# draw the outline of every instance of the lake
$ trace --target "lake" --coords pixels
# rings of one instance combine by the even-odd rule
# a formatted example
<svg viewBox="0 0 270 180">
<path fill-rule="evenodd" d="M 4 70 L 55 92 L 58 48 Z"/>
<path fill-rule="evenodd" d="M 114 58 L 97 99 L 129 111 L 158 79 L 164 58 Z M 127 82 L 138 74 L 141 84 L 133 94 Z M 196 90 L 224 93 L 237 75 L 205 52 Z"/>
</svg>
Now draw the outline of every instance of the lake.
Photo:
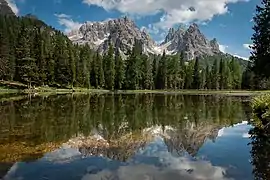
<svg viewBox="0 0 270 180">
<path fill-rule="evenodd" d="M 180 179 L 193 180 L 227 180 L 231 179 L 244 180 L 261 179 L 267 170 L 266 166 L 262 166 L 267 157 L 260 156 L 261 152 L 265 152 L 257 138 L 250 138 L 252 126 L 248 123 L 251 118 L 250 97 L 178 95 L 174 94 L 96 94 L 74 95 L 33 96 L 27 96 L 9 97 L 0 103 L 0 178 L 7 180 L 58 180 L 62 179 L 79 180 L 122 180 L 126 179 L 131 180 L 176 180 Z"/>
</svg>

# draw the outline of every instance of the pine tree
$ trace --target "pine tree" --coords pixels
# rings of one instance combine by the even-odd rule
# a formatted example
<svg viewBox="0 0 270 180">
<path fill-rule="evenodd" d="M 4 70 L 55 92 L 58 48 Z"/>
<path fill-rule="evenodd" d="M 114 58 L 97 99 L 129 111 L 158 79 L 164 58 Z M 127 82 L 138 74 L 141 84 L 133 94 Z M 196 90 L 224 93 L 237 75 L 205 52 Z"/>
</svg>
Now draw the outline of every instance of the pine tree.
<svg viewBox="0 0 270 180">
<path fill-rule="evenodd" d="M 58 34 L 56 37 L 56 46 L 54 50 L 55 68 L 55 77 L 56 83 L 62 87 L 65 87 L 71 84 L 71 76 L 69 62 L 69 53 L 67 47 L 67 43 L 65 39 L 60 35 L 62 34 Z"/>
<path fill-rule="evenodd" d="M 241 87 L 244 89 L 253 89 L 255 88 L 254 81 L 255 75 L 253 71 L 252 70 L 252 66 L 250 62 L 249 62 L 247 67 L 245 71 L 243 73 L 242 79 L 242 83 Z"/>
<path fill-rule="evenodd" d="M 206 71 L 203 69 L 202 68 L 200 75 L 200 89 L 205 89 L 206 85 Z"/>
<path fill-rule="evenodd" d="M 219 81 L 220 89 L 224 89 L 225 85 L 225 81 L 224 83 L 226 77 L 225 76 L 225 62 L 222 58 L 220 61 L 219 70 Z"/>
<path fill-rule="evenodd" d="M 91 64 L 91 68 L 90 79 L 91 85 L 95 87 L 95 88 L 99 88 L 99 65 L 98 61 L 101 59 L 98 59 L 99 54 L 97 53 L 96 53 L 93 58 L 93 60 Z"/>
<path fill-rule="evenodd" d="M 231 72 L 232 76 L 232 88 L 235 89 L 239 89 L 241 88 L 242 80 L 242 71 L 239 63 L 233 58 L 230 62 L 230 70 L 232 73 Z"/>
<path fill-rule="evenodd" d="M 159 63 L 158 71 L 157 76 L 157 89 L 167 89 L 167 58 L 165 52 L 166 51 L 164 51 Z"/>
<path fill-rule="evenodd" d="M 192 89 L 193 80 L 194 78 L 193 79 L 194 69 L 194 61 L 190 61 L 189 60 L 188 65 L 185 66 L 185 79 L 184 84 L 185 82 L 184 87 L 186 89 Z"/>
<path fill-rule="evenodd" d="M 21 82 L 25 80 L 23 78 L 25 74 L 25 69 L 23 65 L 25 62 L 25 57 L 28 61 L 31 57 L 30 56 L 30 46 L 29 35 L 28 30 L 24 22 L 22 22 L 22 27 L 21 25 L 20 31 L 18 37 L 16 48 L 16 80 Z"/>
<path fill-rule="evenodd" d="M 84 75 L 85 77 L 84 70 L 84 61 L 85 57 L 84 59 L 85 54 L 84 51 L 84 47 L 82 46 L 77 46 L 78 50 L 75 53 L 75 59 L 77 59 L 76 64 L 76 86 L 79 87 L 85 87 L 84 82 Z"/>
<path fill-rule="evenodd" d="M 179 81 L 180 81 L 179 83 L 180 89 L 183 89 L 185 86 L 186 73 L 185 72 L 186 67 L 185 62 L 184 55 L 183 51 L 180 55 L 180 62 L 179 77 L 180 75 L 179 79 L 180 77 Z"/>
<path fill-rule="evenodd" d="M 91 69 L 90 65 L 91 59 L 91 55 L 90 48 L 88 44 L 86 44 L 81 48 L 80 55 L 80 62 L 79 66 L 81 66 L 76 70 L 82 71 L 79 75 L 79 79 L 81 85 L 82 83 L 82 87 L 85 87 L 90 89 L 91 86 L 90 81 L 90 69 Z M 77 72 L 78 74 L 78 71 Z"/>
<path fill-rule="evenodd" d="M 176 55 L 168 59 L 168 88 L 175 89 L 177 89 L 179 87 L 180 79 L 180 71 L 179 73 L 180 65 L 179 57 L 180 56 Z"/>
<path fill-rule="evenodd" d="M 223 68 L 224 66 L 223 70 L 224 68 L 224 77 L 223 81 L 224 85 L 223 84 L 224 89 L 232 89 L 232 72 L 231 72 L 229 64 L 227 60 L 225 62 L 224 60 Z"/>
<path fill-rule="evenodd" d="M 71 45 L 73 44 L 68 43 L 69 59 L 70 70 L 71 76 L 71 83 L 72 89 L 74 85 L 76 80 L 76 64 L 74 52 L 75 51 L 73 46 Z"/>
<path fill-rule="evenodd" d="M 180 86 L 181 77 L 180 76 L 180 60 L 179 62 L 180 57 L 177 55 L 173 57 L 174 66 L 173 77 L 173 87 L 174 89 L 178 89 Z"/>
<path fill-rule="evenodd" d="M 211 85 L 212 81 L 211 83 L 211 72 L 208 64 L 207 64 L 205 72 L 206 76 L 205 74 L 206 78 L 206 87 L 207 89 L 211 89 L 212 86 Z"/>
<path fill-rule="evenodd" d="M 253 43 L 251 60 L 253 61 L 254 65 L 254 71 L 256 75 L 261 77 L 262 78 L 267 77 L 265 78 L 270 78 L 270 70 L 269 72 L 270 66 L 269 60 L 270 58 L 270 30 L 269 32 L 270 26 L 270 1 L 268 0 L 261 0 L 261 5 L 256 7 L 256 14 L 254 18 L 253 19 L 255 25 L 253 26 L 254 33 L 252 37 Z"/>
<path fill-rule="evenodd" d="M 199 89 L 200 87 L 201 82 L 199 81 L 201 81 L 200 76 L 201 78 L 200 72 L 201 74 L 200 69 L 199 60 L 200 59 L 196 58 L 194 68 L 193 77 L 193 81 L 192 88 L 195 89 Z"/>
<path fill-rule="evenodd" d="M 106 89 L 113 90 L 114 90 L 115 76 L 115 70 L 114 53 L 114 49 L 111 43 L 110 43 L 108 52 L 104 58 L 104 64 L 105 62 L 104 66 L 105 84 Z"/>
<path fill-rule="evenodd" d="M 153 82 L 153 89 L 156 89 L 157 87 L 157 79 L 158 67 L 158 63 L 157 56 L 155 56 L 153 62 L 152 66 L 153 66 L 152 72 Z"/>
<path fill-rule="evenodd" d="M 33 55 L 30 55 L 36 59 L 37 67 L 39 71 L 38 76 L 39 74 L 38 80 L 39 78 L 39 85 L 44 85 L 47 78 L 46 73 L 46 67 L 45 46 L 44 38 L 45 38 L 43 34 L 42 34 L 40 29 L 38 29 L 34 31 L 33 45 L 32 54 Z"/>
<path fill-rule="evenodd" d="M 120 54 L 119 49 L 116 50 L 115 59 L 115 89 L 119 89 L 118 90 L 122 89 L 124 82 L 125 74 L 124 63 L 123 59 L 122 59 Z"/>
<path fill-rule="evenodd" d="M 47 81 L 47 85 L 51 85 L 55 83 L 55 62 L 53 57 L 54 53 L 54 49 L 52 37 L 51 38 L 50 32 L 48 29 L 45 33 L 44 31 L 44 50 L 46 65 L 46 71 Z"/>
<path fill-rule="evenodd" d="M 139 88 L 139 70 L 138 65 L 141 60 L 140 59 L 141 52 L 140 45 L 136 40 L 132 52 L 128 53 L 130 54 L 127 60 L 126 70 L 125 75 L 126 79 L 125 80 L 125 87 L 126 89 L 130 89 L 135 90 Z"/>
<path fill-rule="evenodd" d="M 216 58 L 211 69 L 211 73 L 212 85 L 212 89 L 217 89 L 215 90 L 219 89 L 219 70 L 218 61 Z"/>
<path fill-rule="evenodd" d="M 0 33 L 0 79 L 3 79 L 8 80 L 9 74 L 9 68 L 10 64 L 9 63 L 10 59 L 9 52 L 10 54 L 9 47 L 9 43 L 7 35 L 7 30 L 6 23 L 4 17 L 1 16 L 0 19 L 0 23 L 2 27 L 1 26 Z"/>
<path fill-rule="evenodd" d="M 142 80 L 143 78 L 143 89 L 152 89 L 153 82 L 152 71 L 152 64 L 150 59 L 145 55 L 142 56 L 143 64 L 143 75 Z"/>
<path fill-rule="evenodd" d="M 25 83 L 27 84 L 29 88 L 31 88 L 33 83 L 37 84 L 38 70 L 36 64 L 36 60 L 34 58 L 26 57 L 20 60 L 20 62 L 19 67 L 20 65 L 20 69 L 19 73 L 21 77 L 21 82 Z"/>
<path fill-rule="evenodd" d="M 103 61 L 102 56 L 101 58 L 99 54 L 97 51 L 96 61 L 97 59 L 98 69 L 98 87 L 100 88 L 104 88 L 105 86 L 104 70 L 103 69 Z"/>
</svg>

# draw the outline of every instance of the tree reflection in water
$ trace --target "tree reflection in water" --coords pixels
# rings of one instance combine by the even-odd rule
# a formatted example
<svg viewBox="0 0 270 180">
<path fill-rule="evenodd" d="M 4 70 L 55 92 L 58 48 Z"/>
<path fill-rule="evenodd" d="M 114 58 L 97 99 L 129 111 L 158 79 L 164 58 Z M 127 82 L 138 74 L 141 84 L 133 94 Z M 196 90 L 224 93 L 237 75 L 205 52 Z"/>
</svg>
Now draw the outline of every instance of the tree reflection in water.
<svg viewBox="0 0 270 180">
<path fill-rule="evenodd" d="M 250 130 L 252 150 L 251 151 L 253 168 L 254 179 L 259 180 L 269 180 L 270 178 L 270 128 L 254 127 L 254 128 Z"/>
</svg>

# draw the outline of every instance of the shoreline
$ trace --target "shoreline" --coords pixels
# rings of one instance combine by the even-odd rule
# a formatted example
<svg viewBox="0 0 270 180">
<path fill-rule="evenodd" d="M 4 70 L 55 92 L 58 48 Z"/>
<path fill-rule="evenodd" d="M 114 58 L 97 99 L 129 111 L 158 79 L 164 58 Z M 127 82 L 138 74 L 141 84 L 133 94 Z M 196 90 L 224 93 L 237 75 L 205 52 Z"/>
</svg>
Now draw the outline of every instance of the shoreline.
<svg viewBox="0 0 270 180">
<path fill-rule="evenodd" d="M 165 90 L 116 90 L 114 91 L 102 89 L 96 89 L 78 88 L 68 89 L 62 88 L 40 87 L 38 87 L 34 89 L 13 89 L 1 88 L 0 86 L 0 95 L 11 94 L 60 94 L 81 93 L 105 93 L 126 94 L 173 94 L 194 95 L 219 95 L 240 96 L 251 96 L 270 93 L 270 90 L 192 90 L 194 89 L 186 90 L 169 90 L 171 89 Z"/>
</svg>

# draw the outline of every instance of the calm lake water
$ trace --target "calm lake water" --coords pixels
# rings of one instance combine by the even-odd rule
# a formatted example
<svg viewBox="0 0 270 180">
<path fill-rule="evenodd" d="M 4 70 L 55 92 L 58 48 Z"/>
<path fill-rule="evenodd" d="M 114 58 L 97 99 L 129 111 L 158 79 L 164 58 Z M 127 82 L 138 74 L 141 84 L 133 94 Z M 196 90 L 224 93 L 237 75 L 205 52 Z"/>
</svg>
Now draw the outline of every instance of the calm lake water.
<svg viewBox="0 0 270 180">
<path fill-rule="evenodd" d="M 249 105 L 249 97 L 209 96 L 198 96 L 166 94 L 106 94 L 104 95 L 59 95 L 44 97 L 38 97 L 22 96 L 0 103 L 0 179 L 11 180 L 102 180 L 108 179 L 113 180 L 177 180 L 181 179 L 190 180 L 227 180 L 231 179 L 244 180 L 260 179 L 266 168 L 261 166 L 266 157 L 260 157 L 261 147 L 257 140 L 250 138 L 249 130 L 253 127 L 247 123 L 251 118 L 251 109 Z"/>
</svg>

